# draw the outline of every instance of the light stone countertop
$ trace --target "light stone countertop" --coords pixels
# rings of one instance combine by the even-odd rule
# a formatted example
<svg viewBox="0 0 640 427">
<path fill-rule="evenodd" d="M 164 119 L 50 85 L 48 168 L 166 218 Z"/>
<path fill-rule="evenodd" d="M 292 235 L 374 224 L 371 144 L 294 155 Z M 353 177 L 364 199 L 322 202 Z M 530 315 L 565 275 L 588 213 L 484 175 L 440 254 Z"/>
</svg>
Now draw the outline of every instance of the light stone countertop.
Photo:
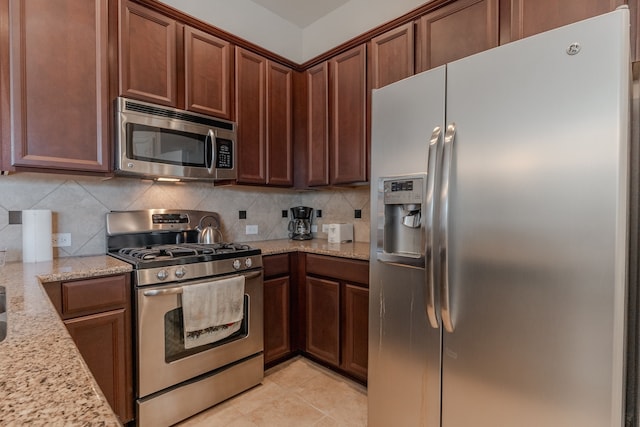
<svg viewBox="0 0 640 427">
<path fill-rule="evenodd" d="M 106 255 L 102 256 L 58 258 L 50 262 L 32 263 L 8 263 L 0 269 L 0 286 L 6 287 L 7 303 L 7 338 L 0 343 L 0 425 L 14 425 L 119 426 L 119 421 L 111 409 L 43 288 L 40 282 L 49 282 L 79 279 L 131 272 L 132 267 L 128 264 Z M 322 239 L 300 241 L 278 240 L 247 242 L 253 247 L 260 248 L 263 255 L 296 252 L 314 253 L 363 260 L 369 260 L 369 242 L 334 244 Z"/>
<path fill-rule="evenodd" d="M 7 305 L 7 338 L 0 343 L 0 425 L 119 426 L 120 422 L 105 399 L 58 314 L 40 283 L 55 281 L 85 278 L 124 273 L 131 271 L 131 266 L 108 256 L 58 258 L 51 262 L 33 263 L 8 263 L 0 269 L 0 286 L 6 287 Z"/>
<path fill-rule="evenodd" d="M 301 252 L 319 254 L 369 261 L 369 242 L 335 243 L 330 243 L 325 239 L 316 239 L 300 241 L 296 241 L 284 239 L 278 240 L 260 241 L 246 242 L 251 246 L 262 250 L 262 255 L 270 255 L 291 252 Z"/>
</svg>

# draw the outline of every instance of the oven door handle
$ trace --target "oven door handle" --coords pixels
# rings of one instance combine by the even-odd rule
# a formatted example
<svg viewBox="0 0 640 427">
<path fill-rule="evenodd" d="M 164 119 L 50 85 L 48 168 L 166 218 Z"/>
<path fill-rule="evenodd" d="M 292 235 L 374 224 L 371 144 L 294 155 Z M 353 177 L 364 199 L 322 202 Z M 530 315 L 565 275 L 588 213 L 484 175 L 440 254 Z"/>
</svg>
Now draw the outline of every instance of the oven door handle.
<svg viewBox="0 0 640 427">
<path fill-rule="evenodd" d="M 143 292 L 143 296 L 156 296 L 177 294 L 181 294 L 183 287 L 172 287 L 174 288 L 161 289 L 147 290 Z M 262 276 L 262 271 L 255 272 L 244 274 L 246 280 L 253 279 Z M 236 276 L 231 276 L 234 277 Z"/>
</svg>

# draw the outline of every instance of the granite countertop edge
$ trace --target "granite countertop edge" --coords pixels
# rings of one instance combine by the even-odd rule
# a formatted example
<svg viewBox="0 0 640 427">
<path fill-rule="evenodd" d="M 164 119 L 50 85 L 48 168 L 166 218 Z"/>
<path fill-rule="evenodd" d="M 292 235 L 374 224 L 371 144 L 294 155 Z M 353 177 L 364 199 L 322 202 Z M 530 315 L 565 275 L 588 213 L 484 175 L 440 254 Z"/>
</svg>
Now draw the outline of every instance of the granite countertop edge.
<svg viewBox="0 0 640 427">
<path fill-rule="evenodd" d="M 0 345 L 0 425 L 44 424 L 117 426 L 122 425 L 106 400 L 44 289 L 42 283 L 89 278 L 128 273 L 133 269 L 129 264 L 106 255 L 58 258 L 48 262 L 29 263 L 11 262 L 0 268 L 0 285 L 6 289 L 7 335 Z M 366 261 L 369 259 L 369 242 L 355 242 L 336 244 L 320 239 L 301 241 L 281 239 L 246 243 L 261 250 L 263 255 L 296 252 L 314 253 Z"/>
<path fill-rule="evenodd" d="M 324 239 L 317 239 L 298 241 L 283 239 L 271 240 L 247 242 L 251 246 L 261 249 L 263 255 L 270 255 L 293 252 L 301 252 L 341 257 L 365 261 L 368 261 L 370 256 L 369 249 L 369 242 L 330 243 Z"/>
</svg>

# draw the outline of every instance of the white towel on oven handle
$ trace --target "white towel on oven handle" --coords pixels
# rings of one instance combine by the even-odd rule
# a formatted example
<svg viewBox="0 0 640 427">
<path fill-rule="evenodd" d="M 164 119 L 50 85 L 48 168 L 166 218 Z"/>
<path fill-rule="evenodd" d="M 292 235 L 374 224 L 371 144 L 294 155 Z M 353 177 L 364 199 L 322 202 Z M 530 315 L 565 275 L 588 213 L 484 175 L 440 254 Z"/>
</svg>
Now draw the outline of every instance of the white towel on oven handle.
<svg viewBox="0 0 640 427">
<path fill-rule="evenodd" d="M 185 286 L 182 289 L 182 303 L 184 330 L 185 348 L 193 348 L 198 346 L 215 342 L 227 337 L 240 329 L 244 313 L 244 295 L 245 279 L 243 275 L 204 283 Z"/>
</svg>

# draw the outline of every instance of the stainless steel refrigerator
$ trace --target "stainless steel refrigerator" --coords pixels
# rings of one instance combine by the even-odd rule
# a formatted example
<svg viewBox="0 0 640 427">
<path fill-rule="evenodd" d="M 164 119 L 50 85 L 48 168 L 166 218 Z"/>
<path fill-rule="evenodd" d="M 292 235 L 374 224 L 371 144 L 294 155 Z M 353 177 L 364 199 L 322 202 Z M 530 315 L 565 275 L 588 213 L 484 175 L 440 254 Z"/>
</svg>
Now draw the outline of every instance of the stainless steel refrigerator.
<svg viewBox="0 0 640 427">
<path fill-rule="evenodd" d="M 374 91 L 372 108 L 369 375 L 368 379 L 369 427 L 403 426 L 452 427 L 598 427 L 623 425 L 628 181 L 630 60 L 628 9 L 623 9 L 515 42 L 437 68 Z"/>
</svg>

